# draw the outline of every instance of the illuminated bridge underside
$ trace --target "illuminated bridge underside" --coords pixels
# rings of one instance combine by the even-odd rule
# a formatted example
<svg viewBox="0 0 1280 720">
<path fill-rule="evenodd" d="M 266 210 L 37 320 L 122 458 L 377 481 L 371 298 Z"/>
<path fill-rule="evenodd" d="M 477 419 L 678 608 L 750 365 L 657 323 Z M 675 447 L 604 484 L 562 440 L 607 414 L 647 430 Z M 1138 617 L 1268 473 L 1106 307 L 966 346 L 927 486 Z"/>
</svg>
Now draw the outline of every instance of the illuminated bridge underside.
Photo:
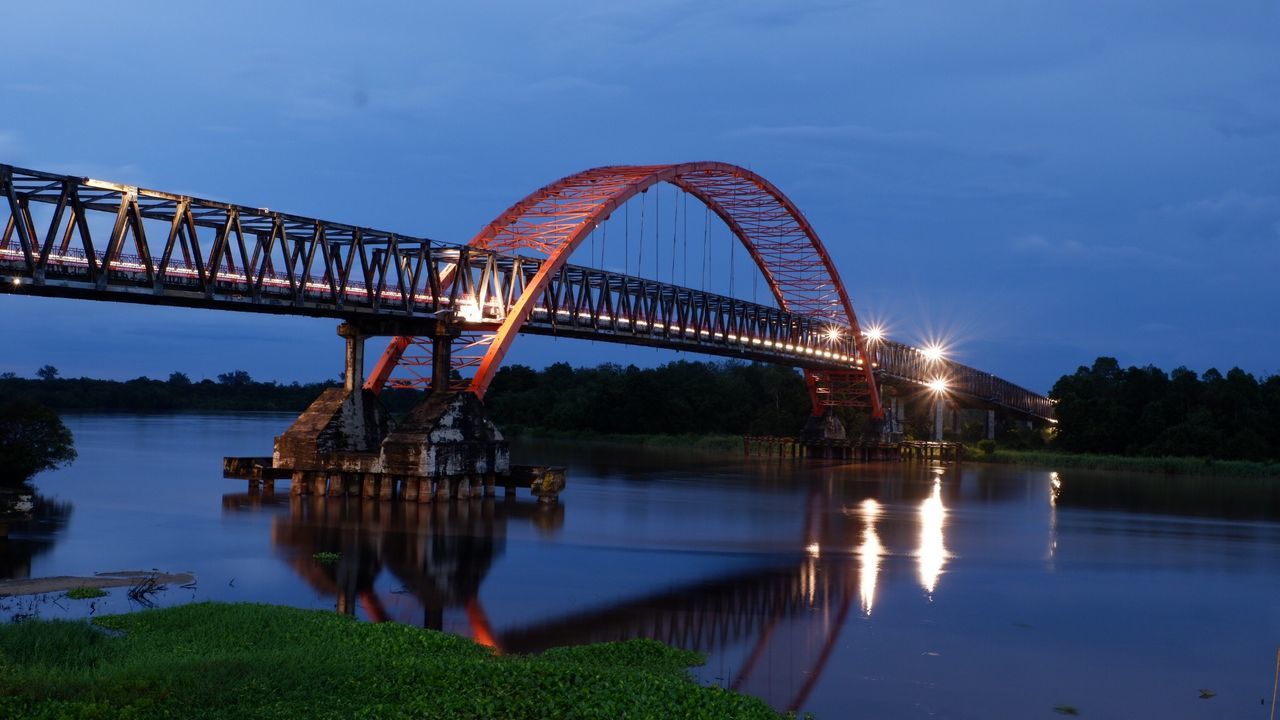
<svg viewBox="0 0 1280 720">
<path fill-rule="evenodd" d="M 784 364 L 805 369 L 822 402 L 838 404 L 841 387 L 853 393 L 869 359 L 879 379 L 923 386 L 940 375 L 947 378 L 952 392 L 1043 418 L 1053 416 L 1047 399 L 988 374 L 950 362 L 930 365 L 916 348 L 895 343 L 859 344 L 859 330 L 828 305 L 833 296 L 820 288 L 804 292 L 808 275 L 775 272 L 770 284 L 795 288 L 777 308 L 650 280 L 565 264 L 566 252 L 550 260 L 510 254 L 506 240 L 491 248 L 455 245 L 332 222 L 121 185 L 0 166 L 0 292 L 338 318 L 371 326 L 427 332 L 440 311 L 452 311 L 464 330 L 489 338 L 478 344 L 487 356 L 500 329 L 658 347 Z M 780 258 L 788 244 L 767 251 Z"/>
</svg>

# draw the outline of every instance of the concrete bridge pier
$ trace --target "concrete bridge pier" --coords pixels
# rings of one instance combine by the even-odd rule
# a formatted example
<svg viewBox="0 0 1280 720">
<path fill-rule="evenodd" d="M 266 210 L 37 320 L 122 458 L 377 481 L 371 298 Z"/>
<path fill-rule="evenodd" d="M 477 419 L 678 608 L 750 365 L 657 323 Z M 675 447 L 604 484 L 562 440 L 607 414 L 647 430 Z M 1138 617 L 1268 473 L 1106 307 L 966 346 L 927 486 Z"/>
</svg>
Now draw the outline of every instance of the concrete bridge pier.
<svg viewBox="0 0 1280 720">
<path fill-rule="evenodd" d="M 326 389 L 275 442 L 272 468 L 292 473 L 292 493 L 334 496 L 353 495 L 393 497 L 398 483 L 402 500 L 421 502 L 476 499 L 494 495 L 498 477 L 511 475 L 508 444 L 499 429 L 488 417 L 480 397 L 469 391 L 451 389 L 452 360 L 450 346 L 459 333 L 448 314 L 442 314 L 430 327 L 433 343 L 431 391 L 394 426 L 375 394 L 364 388 L 364 342 L 374 334 L 409 334 L 411 329 L 391 326 L 369 329 L 347 322 L 338 327 L 338 334 L 345 339 L 345 367 L 343 387 Z"/>
</svg>

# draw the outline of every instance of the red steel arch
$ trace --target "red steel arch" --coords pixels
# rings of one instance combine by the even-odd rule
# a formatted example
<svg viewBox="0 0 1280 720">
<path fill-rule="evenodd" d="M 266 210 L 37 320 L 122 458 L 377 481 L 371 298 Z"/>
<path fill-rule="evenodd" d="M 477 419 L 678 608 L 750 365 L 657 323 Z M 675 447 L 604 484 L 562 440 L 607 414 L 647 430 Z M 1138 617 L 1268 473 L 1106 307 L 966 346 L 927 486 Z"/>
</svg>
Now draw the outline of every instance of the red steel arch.
<svg viewBox="0 0 1280 720">
<path fill-rule="evenodd" d="M 533 250 L 548 256 L 535 277 L 508 312 L 468 388 L 482 397 L 512 342 L 550 280 L 589 233 L 631 198 L 664 181 L 696 197 L 725 222 L 759 267 L 780 309 L 824 319 L 850 330 L 862 367 L 837 372 L 805 370 L 815 416 L 830 406 L 869 406 L 875 419 L 883 416 L 874 378 L 873 366 L 851 302 L 834 265 L 819 237 L 797 206 L 771 183 L 748 169 L 716 161 L 661 165 L 600 167 L 576 173 L 540 188 L 507 209 L 472 239 L 471 246 L 499 251 Z M 399 336 L 392 340 L 366 386 L 379 391 L 413 338 Z"/>
</svg>

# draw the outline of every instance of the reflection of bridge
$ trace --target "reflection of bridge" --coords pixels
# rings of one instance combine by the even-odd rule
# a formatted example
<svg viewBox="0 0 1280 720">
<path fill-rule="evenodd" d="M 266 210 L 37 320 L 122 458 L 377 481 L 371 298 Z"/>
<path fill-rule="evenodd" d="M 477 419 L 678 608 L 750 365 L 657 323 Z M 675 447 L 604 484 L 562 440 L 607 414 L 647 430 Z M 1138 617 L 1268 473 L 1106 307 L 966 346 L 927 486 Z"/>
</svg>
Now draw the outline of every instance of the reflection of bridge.
<svg viewBox="0 0 1280 720">
<path fill-rule="evenodd" d="M 544 619 L 516 621 L 527 624 L 495 628 L 480 601 L 482 583 L 505 550 L 510 525 L 530 523 L 542 534 L 559 532 L 566 508 L 496 499 L 456 505 L 419 506 L 354 499 L 328 499 L 249 494 L 225 496 L 224 509 L 234 513 L 260 505 L 288 511 L 273 519 L 272 542 L 288 564 L 318 592 L 335 597 L 338 609 L 378 620 L 394 618 L 441 630 L 446 609 L 461 611 L 472 637 L 503 652 L 532 653 L 558 646 L 645 637 L 711 655 L 713 666 L 733 669 L 722 683 L 761 697 L 780 709 L 800 709 L 818 682 L 851 613 L 872 613 L 883 558 L 891 551 L 914 551 L 924 592 L 934 593 L 948 556 L 942 538 L 945 514 L 941 483 L 887 483 L 878 490 L 857 484 L 834 491 L 813 486 L 795 546 L 762 557 L 758 565 Z M 919 510 L 904 523 L 884 520 L 874 495 L 889 491 L 886 502 L 918 504 Z M 401 589 L 388 593 L 374 587 L 384 570 Z M 312 557 L 320 551 L 339 553 L 337 563 L 325 566 Z M 567 596 L 546 599 L 567 605 L 578 590 L 566 588 Z"/>
<path fill-rule="evenodd" d="M 943 380 L 954 394 L 1031 417 L 1048 418 L 1053 412 L 1045 398 L 999 378 L 863 332 L 830 257 L 800 210 L 768 181 L 743 168 L 714 162 L 676 165 L 602 168 L 573 175 L 544 187 L 512 206 L 465 246 L 100 181 L 49 174 L 0 165 L 0 188 L 7 214 L 0 242 L 0 290 L 29 294 L 343 318 L 365 335 L 396 334 L 366 386 L 376 392 L 385 384 L 429 385 L 430 343 L 441 320 L 460 333 L 451 361 L 475 369 L 469 388 L 482 396 L 518 331 L 677 349 L 791 365 L 805 370 L 815 414 L 829 406 L 861 406 L 883 415 L 875 379 L 920 387 Z M 671 185 L 703 206 L 708 224 L 713 215 L 742 244 L 769 291 L 771 303 L 754 302 L 676 284 L 676 225 L 671 221 L 671 283 L 567 262 L 586 241 L 605 243 L 610 217 L 639 201 L 643 244 L 644 194 L 659 184 Z M 669 201 L 668 212 L 680 213 L 678 203 Z"/>
</svg>

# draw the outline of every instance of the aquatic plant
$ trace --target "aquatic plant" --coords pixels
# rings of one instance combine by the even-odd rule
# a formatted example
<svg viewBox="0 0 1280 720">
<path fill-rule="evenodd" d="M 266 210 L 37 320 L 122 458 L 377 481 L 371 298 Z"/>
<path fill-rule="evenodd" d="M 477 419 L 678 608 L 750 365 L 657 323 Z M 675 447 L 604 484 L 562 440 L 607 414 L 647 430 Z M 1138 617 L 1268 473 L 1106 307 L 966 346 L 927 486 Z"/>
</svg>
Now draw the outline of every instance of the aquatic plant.
<svg viewBox="0 0 1280 720">
<path fill-rule="evenodd" d="M 554 650 L 534 657 L 502 656 L 465 638 L 393 623 L 365 623 L 334 613 L 255 604 L 203 603 L 99 618 L 91 623 L 29 621 L 20 625 L 0 627 L 0 717 L 258 718 L 563 718 L 782 718 L 762 701 L 721 688 L 700 686 L 688 676 L 687 666 L 703 661 L 700 655 L 644 640 Z"/>
</svg>

